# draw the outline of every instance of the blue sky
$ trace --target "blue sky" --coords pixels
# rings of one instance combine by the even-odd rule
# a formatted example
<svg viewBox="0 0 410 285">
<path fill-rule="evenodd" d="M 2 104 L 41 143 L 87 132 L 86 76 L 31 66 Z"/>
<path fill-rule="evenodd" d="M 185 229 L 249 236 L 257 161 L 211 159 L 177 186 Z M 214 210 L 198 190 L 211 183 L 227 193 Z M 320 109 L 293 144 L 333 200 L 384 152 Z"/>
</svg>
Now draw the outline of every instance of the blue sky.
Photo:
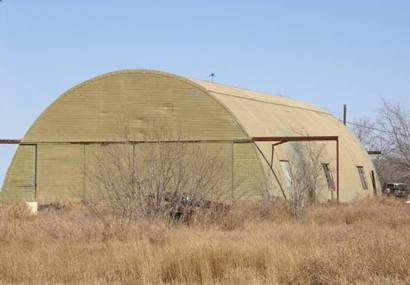
<svg viewBox="0 0 410 285">
<path fill-rule="evenodd" d="M 115 70 L 139 68 L 160 70 L 205 80 L 211 72 L 215 73 L 217 82 L 275 94 L 281 94 L 321 106 L 340 118 L 343 103 L 348 104 L 350 120 L 374 114 L 383 99 L 410 106 L 410 1 L 345 0 L 341 1 L 256 1 L 213 1 L 176 0 L 160 1 L 90 0 L 86 1 L 4 0 L 0 2 L 0 138 L 21 138 L 34 120 L 48 105 L 67 89 L 91 77 Z M 11 146 L 0 146 L 0 181 L 4 175 L 15 148 Z"/>
</svg>

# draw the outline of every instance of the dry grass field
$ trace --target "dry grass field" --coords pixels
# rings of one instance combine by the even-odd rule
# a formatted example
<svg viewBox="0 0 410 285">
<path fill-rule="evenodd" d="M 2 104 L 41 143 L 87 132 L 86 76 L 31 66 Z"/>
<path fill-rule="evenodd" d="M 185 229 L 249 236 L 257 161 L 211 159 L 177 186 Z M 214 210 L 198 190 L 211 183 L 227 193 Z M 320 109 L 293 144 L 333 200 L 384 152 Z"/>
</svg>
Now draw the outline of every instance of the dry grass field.
<svg viewBox="0 0 410 285">
<path fill-rule="evenodd" d="M 333 205 L 308 208 L 302 221 L 298 221 L 289 216 L 285 205 L 278 204 L 273 208 L 261 205 L 244 205 L 233 209 L 228 216 L 214 222 L 197 222 L 190 225 L 171 225 L 163 221 L 141 221 L 122 229 L 116 222 L 109 228 L 103 226 L 98 219 L 81 207 L 69 205 L 62 211 L 40 213 L 36 216 L 29 216 L 20 206 L 2 205 L 0 211 L 0 284 L 19 283 L 42 284 L 69 283 L 74 284 L 172 284 L 284 284 L 410 284 L 410 207 L 393 199 L 374 199 L 337 207 Z"/>
</svg>

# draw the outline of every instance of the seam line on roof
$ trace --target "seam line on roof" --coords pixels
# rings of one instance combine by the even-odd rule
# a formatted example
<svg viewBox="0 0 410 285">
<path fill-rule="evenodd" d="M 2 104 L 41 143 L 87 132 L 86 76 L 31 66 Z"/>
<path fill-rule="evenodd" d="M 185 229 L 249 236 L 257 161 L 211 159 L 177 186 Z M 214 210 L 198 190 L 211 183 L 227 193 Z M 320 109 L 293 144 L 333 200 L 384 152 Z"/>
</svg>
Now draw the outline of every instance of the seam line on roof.
<svg viewBox="0 0 410 285">
<path fill-rule="evenodd" d="M 325 115 L 330 115 L 328 112 L 320 111 L 302 107 L 288 105 L 286 104 L 276 103 L 268 101 L 253 98 L 249 98 L 231 94 L 221 92 L 212 90 L 209 90 L 209 93 L 210 92 L 226 96 L 228 96 L 242 99 L 265 103 L 279 106 L 292 108 L 304 110 L 313 112 L 318 113 L 327 114 Z"/>
</svg>

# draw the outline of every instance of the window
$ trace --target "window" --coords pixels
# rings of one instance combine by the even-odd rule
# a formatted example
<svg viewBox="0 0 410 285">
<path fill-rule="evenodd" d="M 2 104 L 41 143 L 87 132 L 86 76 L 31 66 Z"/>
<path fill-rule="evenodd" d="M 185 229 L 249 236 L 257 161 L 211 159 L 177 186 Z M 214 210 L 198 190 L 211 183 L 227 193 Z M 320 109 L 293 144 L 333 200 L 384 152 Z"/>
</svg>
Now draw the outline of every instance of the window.
<svg viewBox="0 0 410 285">
<path fill-rule="evenodd" d="M 363 166 L 357 166 L 358 171 L 360 178 L 362 186 L 363 191 L 368 189 L 368 187 L 366 179 L 364 170 Z"/>
<path fill-rule="evenodd" d="M 282 169 L 287 187 L 291 187 L 292 185 L 292 178 L 290 170 L 290 166 L 289 161 L 284 160 L 280 160 L 281 167 Z"/>
<path fill-rule="evenodd" d="M 376 197 L 377 193 L 376 185 L 375 174 L 373 170 L 372 169 L 371 174 L 371 180 L 373 188 L 373 193 Z"/>
<path fill-rule="evenodd" d="M 328 186 L 328 187 L 330 190 L 334 190 L 335 188 L 335 184 L 333 176 L 328 163 L 322 163 L 322 165 L 326 178 Z"/>
</svg>

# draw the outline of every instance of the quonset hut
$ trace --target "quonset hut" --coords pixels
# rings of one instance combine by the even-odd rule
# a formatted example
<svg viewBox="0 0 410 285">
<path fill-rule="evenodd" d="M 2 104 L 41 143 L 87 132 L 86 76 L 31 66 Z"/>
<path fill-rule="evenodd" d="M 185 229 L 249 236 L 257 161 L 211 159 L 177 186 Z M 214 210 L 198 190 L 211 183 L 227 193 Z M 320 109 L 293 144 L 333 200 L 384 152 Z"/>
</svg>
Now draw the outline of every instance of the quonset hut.
<svg viewBox="0 0 410 285">
<path fill-rule="evenodd" d="M 321 182 L 320 201 L 335 200 L 346 202 L 380 193 L 380 185 L 373 165 L 365 149 L 347 128 L 329 113 L 317 107 L 295 100 L 222 85 L 205 81 L 194 80 L 162 72 L 143 70 L 127 70 L 102 75 L 77 85 L 63 94 L 40 115 L 22 139 L 8 170 L 0 195 L 4 199 L 20 199 L 45 202 L 60 199 L 79 199 L 87 190 L 87 166 L 91 152 L 106 144 L 122 142 L 117 132 L 119 117 L 125 122 L 136 146 L 148 142 L 149 125 L 153 122 L 165 122 L 168 129 L 178 131 L 185 143 L 206 143 L 220 151 L 228 163 L 232 194 L 249 197 L 259 195 L 260 180 L 265 182 L 271 195 L 287 198 L 292 188 L 290 173 L 292 151 L 302 142 L 324 145 L 325 153 L 320 162 L 322 171 L 319 178 Z"/>
</svg>

